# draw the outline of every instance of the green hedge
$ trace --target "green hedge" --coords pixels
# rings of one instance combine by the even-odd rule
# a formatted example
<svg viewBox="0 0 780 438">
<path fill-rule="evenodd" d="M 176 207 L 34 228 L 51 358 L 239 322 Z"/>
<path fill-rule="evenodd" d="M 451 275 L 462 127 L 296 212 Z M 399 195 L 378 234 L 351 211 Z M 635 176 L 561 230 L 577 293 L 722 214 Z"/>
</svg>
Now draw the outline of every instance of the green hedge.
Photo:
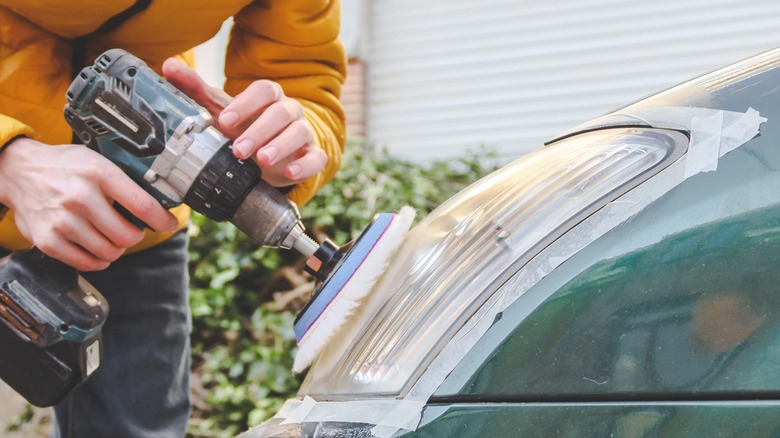
<svg viewBox="0 0 780 438">
<path fill-rule="evenodd" d="M 193 316 L 193 415 L 190 425 L 190 437 L 230 437 L 272 416 L 285 400 L 295 394 L 301 379 L 290 372 L 296 347 L 292 330 L 293 320 L 314 287 L 301 270 L 303 260 L 293 251 L 258 248 L 230 224 L 212 222 L 196 214 L 191 230 L 191 305 Z M 315 198 L 300 210 L 308 231 L 317 241 L 326 236 L 338 244 L 343 244 L 357 236 L 377 212 L 396 211 L 406 204 L 416 207 L 419 219 L 459 190 L 497 167 L 495 154 L 483 149 L 455 160 L 435 162 L 424 167 L 389 155 L 385 152 L 366 153 L 359 144 L 349 144 L 338 178 L 321 190 Z"/>
</svg>

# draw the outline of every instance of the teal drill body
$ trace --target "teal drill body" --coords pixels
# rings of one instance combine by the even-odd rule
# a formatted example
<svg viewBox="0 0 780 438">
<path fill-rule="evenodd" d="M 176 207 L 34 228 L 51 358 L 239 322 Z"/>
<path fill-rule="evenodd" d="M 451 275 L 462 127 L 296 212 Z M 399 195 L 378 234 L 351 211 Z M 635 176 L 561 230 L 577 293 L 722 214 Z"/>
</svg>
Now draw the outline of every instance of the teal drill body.
<svg viewBox="0 0 780 438">
<path fill-rule="evenodd" d="M 169 208 L 183 203 L 190 190 L 198 190 L 197 181 L 212 159 L 221 151 L 229 153 L 230 141 L 215 129 L 209 113 L 162 78 L 138 58 L 120 49 L 113 49 L 100 56 L 93 66 L 85 68 L 74 80 L 67 93 L 68 103 L 65 109 L 66 120 L 70 123 L 78 139 L 115 163 L 164 205 Z M 202 206 L 196 201 L 192 207 L 217 220 L 225 220 L 233 211 L 220 211 L 220 198 L 231 195 L 235 198 L 245 195 L 259 181 L 260 173 L 256 166 L 246 165 L 239 160 L 232 160 L 232 169 L 218 169 L 231 174 L 233 181 L 222 181 L 223 187 L 210 187 L 214 192 L 200 194 L 211 201 Z M 225 199 L 222 204 L 231 201 L 235 204 L 236 199 Z M 221 205 L 225 209 L 238 205 Z M 221 196 L 226 190 L 232 193 Z"/>
<path fill-rule="evenodd" d="M 73 129 L 76 138 L 112 161 L 168 208 L 184 203 L 205 216 L 218 221 L 230 221 L 260 245 L 283 248 L 294 248 L 308 256 L 314 254 L 319 245 L 304 234 L 297 207 L 278 190 L 262 180 L 260 169 L 252 160 L 240 160 L 233 155 L 230 141 L 214 127 L 212 118 L 208 111 L 163 79 L 140 59 L 121 49 L 112 49 L 99 56 L 93 65 L 82 70 L 68 89 L 65 117 Z"/>
</svg>

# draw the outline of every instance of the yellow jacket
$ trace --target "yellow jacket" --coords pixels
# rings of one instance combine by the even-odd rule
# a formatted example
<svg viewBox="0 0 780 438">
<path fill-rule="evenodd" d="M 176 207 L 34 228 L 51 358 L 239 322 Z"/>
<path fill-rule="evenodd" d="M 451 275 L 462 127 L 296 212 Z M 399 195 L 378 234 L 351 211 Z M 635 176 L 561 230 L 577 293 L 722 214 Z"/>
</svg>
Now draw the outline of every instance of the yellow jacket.
<svg viewBox="0 0 780 438">
<path fill-rule="evenodd" d="M 169 57 L 177 55 L 192 65 L 192 48 L 212 37 L 228 17 L 235 17 L 227 51 L 225 91 L 234 96 L 258 79 L 271 79 L 281 84 L 286 94 L 300 101 L 308 120 L 315 130 L 319 145 L 329 157 L 326 167 L 320 174 L 296 186 L 288 196 L 299 205 L 305 203 L 334 176 L 339 167 L 344 144 L 344 114 L 338 99 L 346 71 L 343 47 L 338 39 L 340 16 L 340 0 L 152 0 L 147 8 L 129 18 L 114 30 L 89 38 L 85 60 L 88 66 L 104 50 L 120 47 L 141 58 L 159 73 L 162 62 Z M 0 145 L 4 146 L 15 137 L 23 135 L 48 144 L 64 144 L 72 142 L 70 128 L 64 120 L 65 93 L 71 81 L 71 56 L 73 39 L 93 32 L 108 19 L 133 5 L 134 0 L 0 0 Z M 0 246 L 12 250 L 29 246 L 14 224 L 11 211 L 0 222 Z M 148 231 L 145 239 L 130 251 L 146 248 L 164 240 L 171 235 Z M 173 210 L 184 227 L 191 211 L 182 205 Z"/>
</svg>

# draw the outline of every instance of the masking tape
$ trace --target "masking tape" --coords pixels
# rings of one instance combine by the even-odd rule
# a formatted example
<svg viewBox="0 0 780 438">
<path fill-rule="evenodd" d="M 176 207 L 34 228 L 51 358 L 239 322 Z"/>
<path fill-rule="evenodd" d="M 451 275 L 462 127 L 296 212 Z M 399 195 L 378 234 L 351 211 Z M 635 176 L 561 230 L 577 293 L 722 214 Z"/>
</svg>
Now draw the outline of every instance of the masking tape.
<svg viewBox="0 0 780 438">
<path fill-rule="evenodd" d="M 666 107 L 647 107 L 635 109 L 628 109 L 615 113 L 616 116 L 625 116 L 643 121 L 650 126 L 684 130 L 690 133 L 690 143 L 686 156 L 685 179 L 698 173 L 716 170 L 719 158 L 750 140 L 759 133 L 760 124 L 766 121 L 755 109 L 749 108 L 745 113 L 696 107 Z"/>
<path fill-rule="evenodd" d="M 376 432 L 389 431 L 395 432 L 399 429 L 414 430 L 419 421 L 425 402 L 393 399 L 383 400 L 368 400 L 337 402 L 318 402 L 307 395 L 303 400 L 295 404 L 286 403 L 277 415 L 286 419 L 280 424 L 287 424 L 309 422 L 336 422 L 359 423 L 377 425 Z"/>
<path fill-rule="evenodd" d="M 689 107 L 649 107 L 615 114 L 640 120 L 652 127 L 686 130 L 691 137 L 681 177 L 675 183 L 661 188 L 649 196 L 640 196 L 643 202 L 615 203 L 586 219 L 582 225 L 588 235 L 588 239 L 578 239 L 570 244 L 553 245 L 564 252 L 535 258 L 524 269 L 527 275 L 515 280 L 524 283 L 523 287 L 511 286 L 512 293 L 494 294 L 458 332 L 437 356 L 403 399 L 346 401 L 342 402 L 318 402 L 307 395 L 302 401 L 288 401 L 275 416 L 286 419 L 281 424 L 312 422 L 342 422 L 376 425 L 371 431 L 375 437 L 388 438 L 400 430 L 417 430 L 426 403 L 457 365 L 462 357 L 476 344 L 494 323 L 495 317 L 521 296 L 539 280 L 590 242 L 635 213 L 682 181 L 700 172 L 716 170 L 720 157 L 742 145 L 759 133 L 760 124 L 767 120 L 751 107 L 744 113 Z M 548 253 L 552 246 L 542 252 Z M 565 242 L 567 235 L 560 239 Z"/>
</svg>

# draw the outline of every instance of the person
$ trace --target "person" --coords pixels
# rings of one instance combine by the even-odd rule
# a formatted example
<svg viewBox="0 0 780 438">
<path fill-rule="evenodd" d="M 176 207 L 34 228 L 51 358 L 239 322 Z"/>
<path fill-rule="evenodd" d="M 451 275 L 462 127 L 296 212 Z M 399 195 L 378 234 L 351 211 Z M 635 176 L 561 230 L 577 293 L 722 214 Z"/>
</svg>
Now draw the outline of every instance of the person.
<svg viewBox="0 0 780 438">
<path fill-rule="evenodd" d="M 122 48 L 140 58 L 213 114 L 215 125 L 234 141 L 234 154 L 241 159 L 254 158 L 267 181 L 284 190 L 297 205 L 305 203 L 337 173 L 344 144 L 344 115 L 338 98 L 346 72 L 344 51 L 339 39 L 339 0 L 233 0 L 226 2 L 187 2 L 172 0 L 146 0 L 107 2 L 96 0 L 64 1 L 19 0 L 2 2 L 0 9 L 0 197 L 4 214 L 0 224 L 0 246 L 9 252 L 34 245 L 47 254 L 78 269 L 106 298 L 111 309 L 104 327 L 104 361 L 94 374 L 54 409 L 53 437 L 184 437 L 189 413 L 189 332 L 191 326 L 187 293 L 187 224 L 190 211 L 185 205 L 168 211 L 106 158 L 71 140 L 72 133 L 63 116 L 66 91 L 74 75 L 108 48 Z M 230 16 L 234 20 L 225 60 L 226 81 L 223 90 L 205 83 L 193 69 L 192 48 L 212 37 Z M 141 231 L 118 213 L 112 204 L 116 202 L 150 226 Z"/>
</svg>

